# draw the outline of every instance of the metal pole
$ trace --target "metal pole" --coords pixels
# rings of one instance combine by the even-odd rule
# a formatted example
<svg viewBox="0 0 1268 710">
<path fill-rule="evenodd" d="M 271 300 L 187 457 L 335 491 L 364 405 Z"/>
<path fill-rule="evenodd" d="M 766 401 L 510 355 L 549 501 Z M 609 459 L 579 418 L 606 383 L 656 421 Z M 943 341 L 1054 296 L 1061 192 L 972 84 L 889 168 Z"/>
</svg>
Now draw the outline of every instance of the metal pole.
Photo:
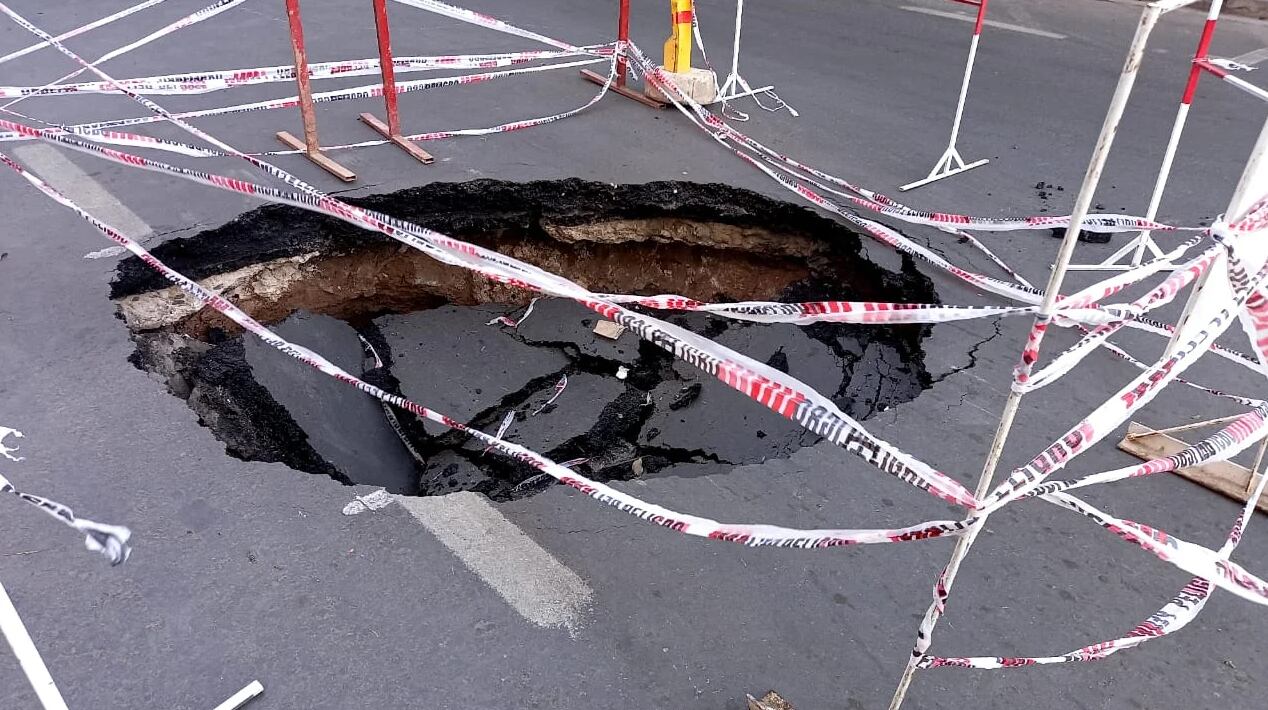
<svg viewBox="0 0 1268 710">
<path fill-rule="evenodd" d="M 321 153 L 317 132 L 315 112 L 311 92 L 310 75 L 305 46 L 299 4 L 299 0 L 286 0 L 289 31 L 293 52 L 295 73 L 304 131 L 304 137 L 302 141 L 286 131 L 281 131 L 276 134 L 277 139 L 292 149 L 304 152 L 308 159 L 323 169 L 345 182 L 350 182 L 356 180 L 356 175 Z"/>
<path fill-rule="evenodd" d="M 616 76 L 610 87 L 610 91 L 653 108 L 664 109 L 667 104 L 648 97 L 642 92 L 632 89 L 626 85 L 627 67 L 627 55 L 629 43 L 629 27 L 630 5 L 629 0 L 620 0 L 619 6 L 618 29 L 618 34 L 615 59 L 616 63 Z M 601 86 L 608 85 L 608 78 L 589 70 L 584 69 L 580 71 L 581 77 L 587 81 Z"/>
<path fill-rule="evenodd" d="M 982 159 L 969 164 L 965 164 L 956 147 L 972 75 L 989 0 L 967 3 L 976 4 L 978 9 L 966 64 L 958 97 L 950 139 L 947 148 L 926 178 L 899 187 L 899 191 L 907 191 L 936 181 L 989 163 L 989 159 Z M 967 0 L 956 0 L 963 3 Z"/>
<path fill-rule="evenodd" d="M 1204 58 L 1208 55 L 1210 45 L 1221 9 L 1223 0 L 1213 0 L 1194 54 L 1194 59 L 1163 159 L 1145 217 L 1148 221 L 1155 218 L 1172 169 L 1173 163 L 1203 69 L 1197 64 L 1197 60 Z M 1143 231 L 1139 234 L 1131 265 L 1133 267 L 1139 266 L 1143 260 L 1144 252 L 1151 238 L 1151 232 Z"/>
<path fill-rule="evenodd" d="M 1215 63 L 1208 58 L 1204 58 L 1194 63 L 1203 70 L 1211 73 L 1224 82 L 1228 83 L 1262 101 L 1268 102 L 1268 91 L 1231 74 L 1228 70 Z"/>
<path fill-rule="evenodd" d="M 401 133 L 398 109 L 398 99 L 394 74 L 394 66 L 390 42 L 389 24 L 385 0 L 372 0 L 380 62 L 380 66 L 387 117 L 386 125 L 370 112 L 361 113 L 359 117 L 362 122 L 416 159 L 425 164 L 434 163 L 434 157 L 416 144 L 405 138 Z"/>
<path fill-rule="evenodd" d="M 1158 6 L 1150 5 L 1144 10 L 1084 178 L 1037 316 L 1027 348 L 1032 356 L 1037 357 L 1046 327 L 1054 312 L 1057 299 L 1084 219 L 1092 202 L 1121 119 L 1140 67 L 1148 39 L 1162 12 Z M 987 515 L 977 517 L 977 524 L 958 541 L 943 575 L 939 597 L 928 609 L 914 650 L 889 706 L 891 710 L 898 710 L 902 705 L 918 664 L 932 640 L 932 632 L 942 613 L 942 607 L 949 595 L 960 565 L 985 523 Z M 980 499 L 986 496 L 1018 410 L 1023 393 L 1012 388 L 1006 401 L 994 438 L 975 491 L 975 497 Z M 1028 369 L 1029 364 L 1021 364 L 1019 370 Z"/>
<path fill-rule="evenodd" d="M 372 0 L 377 36 L 381 72 L 387 117 L 387 124 L 392 135 L 400 135 L 400 125 L 397 104 L 397 96 L 391 47 L 389 26 L 386 5 L 386 0 Z"/>
<path fill-rule="evenodd" d="M 730 76 L 739 78 L 738 65 L 740 50 L 740 44 L 744 4 L 744 0 L 737 0 L 737 8 L 733 44 L 733 59 Z"/>
<path fill-rule="evenodd" d="M 1146 220 L 1154 220 L 1160 207 L 1161 199 L 1166 187 L 1181 137 L 1186 124 L 1191 104 L 1182 101 L 1178 110 L 1155 184 L 1145 216 Z M 1151 231 L 1141 231 L 1138 236 L 1131 263 L 1131 267 L 1137 267 L 1142 263 L 1144 252 L 1151 237 Z"/>
<path fill-rule="evenodd" d="M 772 84 L 753 89 L 739 73 L 738 66 L 744 6 L 744 0 L 737 0 L 737 7 L 733 43 L 733 59 L 730 73 L 719 88 L 717 94 L 717 100 L 723 102 L 725 110 L 725 102 L 744 97 L 770 92 L 774 88 Z M 796 116 L 797 112 L 788 107 L 791 115 Z M 743 114 L 738 114 L 741 120 L 747 120 Z M 783 107 L 788 106 L 780 102 Z"/>
<path fill-rule="evenodd" d="M 286 0 L 287 12 L 303 126 L 305 147 L 310 156 L 318 150 L 318 141 L 314 106 L 311 94 L 310 72 L 308 64 L 298 0 Z"/>
<path fill-rule="evenodd" d="M 257 680 L 249 684 L 245 687 L 216 707 L 214 710 L 238 710 L 254 698 L 263 693 L 264 689 L 260 682 Z"/>
<path fill-rule="evenodd" d="M 619 88 L 625 87 L 627 76 L 627 58 L 626 54 L 629 41 L 629 26 L 630 4 L 629 0 L 620 0 L 618 24 L 617 71 L 615 86 Z"/>
<path fill-rule="evenodd" d="M 23 671 L 34 690 L 44 710 L 67 710 L 67 706 L 4 587 L 0 583 L 0 632 L 4 635 L 18 660 Z"/>
<path fill-rule="evenodd" d="M 987 11 L 989 0 L 981 0 L 978 10 L 968 58 L 955 113 L 949 147 L 954 148 L 957 141 L 968 92 L 985 16 Z"/>
<path fill-rule="evenodd" d="M 1236 219 L 1268 191 L 1268 120 L 1266 120 L 1226 211 L 1225 216 L 1231 220 Z M 1168 359 L 1179 345 L 1180 333 L 1190 318 L 1197 300 L 1210 275 L 1225 256 L 1221 250 L 1216 256 L 1212 266 L 1200 276 L 1194 285 L 1176 327 L 1175 331 L 1165 350 L 1163 357 Z"/>
</svg>

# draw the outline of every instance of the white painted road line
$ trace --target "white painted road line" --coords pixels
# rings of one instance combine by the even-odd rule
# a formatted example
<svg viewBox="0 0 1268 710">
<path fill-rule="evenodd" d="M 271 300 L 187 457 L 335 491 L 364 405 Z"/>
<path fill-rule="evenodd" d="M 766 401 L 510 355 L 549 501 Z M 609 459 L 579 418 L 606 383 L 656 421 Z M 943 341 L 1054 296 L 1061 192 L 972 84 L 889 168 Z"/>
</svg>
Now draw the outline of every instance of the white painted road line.
<svg viewBox="0 0 1268 710">
<path fill-rule="evenodd" d="M 398 497 L 399 503 L 525 619 L 540 627 L 576 629 L 595 595 L 587 583 L 536 543 L 504 516 L 479 493 L 461 492 L 443 496 L 417 497 Z"/>
<path fill-rule="evenodd" d="M 143 242 L 152 235 L 152 229 L 101 185 L 56 149 L 45 144 L 33 144 L 14 148 L 13 153 L 35 173 L 98 218 L 139 242 Z M 88 253 L 84 258 L 100 258 L 126 252 L 121 246 Z"/>
<path fill-rule="evenodd" d="M 1065 35 L 1045 31 L 1008 23 L 986 19 L 983 24 L 990 27 L 1059 40 L 1066 39 Z M 975 17 L 954 12 L 911 6 L 901 6 L 902 10 L 974 23 L 976 19 Z"/>
<path fill-rule="evenodd" d="M 1268 60 L 1268 48 L 1260 48 L 1231 59 L 1231 61 L 1250 66 L 1255 66 Z"/>
</svg>

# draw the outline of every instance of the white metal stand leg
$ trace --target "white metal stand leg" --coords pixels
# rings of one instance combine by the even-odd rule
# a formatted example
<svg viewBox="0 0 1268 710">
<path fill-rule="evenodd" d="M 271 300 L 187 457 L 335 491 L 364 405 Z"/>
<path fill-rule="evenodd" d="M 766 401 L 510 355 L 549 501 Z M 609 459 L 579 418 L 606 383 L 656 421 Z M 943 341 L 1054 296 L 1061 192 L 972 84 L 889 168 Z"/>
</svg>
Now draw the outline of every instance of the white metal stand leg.
<svg viewBox="0 0 1268 710">
<path fill-rule="evenodd" d="M 1141 64 L 1148 38 L 1163 11 L 1155 5 L 1149 5 L 1143 13 L 1104 121 L 1091 159 L 1075 201 L 1070 224 L 1066 229 L 1052 273 L 1045 289 L 1036 324 L 1051 317 L 1076 244 L 1081 225 L 1091 204 Z M 932 634 L 944 610 L 961 563 L 989 516 L 973 514 L 977 524 L 958 541 L 944 574 L 939 578 L 942 583 L 933 604 L 927 610 L 918 633 L 916 643 L 890 704 L 890 710 L 900 710 L 919 663 L 932 642 Z M 980 500 L 987 495 L 1021 402 L 1022 392 L 1011 389 L 1002 411 L 990 450 L 977 484 L 975 496 Z M 1042 339 L 1041 332 L 1031 345 L 1037 355 Z"/>
<path fill-rule="evenodd" d="M 1156 218 L 1162 197 L 1167 185 L 1181 137 L 1185 128 L 1191 105 L 1201 72 L 1195 63 L 1207 52 L 1224 0 L 1213 0 L 1208 10 L 1207 23 L 1204 28 L 1194 57 L 1195 65 L 1192 69 L 1165 149 L 1163 160 L 1150 199 L 1145 218 L 1152 221 Z M 1153 239 L 1150 231 L 1141 231 L 1109 257 L 1097 264 L 1081 265 L 1072 265 L 1070 269 L 1085 271 L 1127 271 L 1142 265 L 1146 250 L 1155 258 L 1164 255 Z M 1130 252 L 1131 256 L 1130 263 L 1120 263 Z"/>
<path fill-rule="evenodd" d="M 30 684 L 34 690 L 43 710 L 68 710 L 67 705 L 32 640 L 4 586 L 0 583 L 0 630 L 10 646 Z M 218 706 L 213 710 L 237 710 L 265 691 L 257 679 Z"/>
<path fill-rule="evenodd" d="M 901 186 L 899 191 L 907 191 L 972 169 L 989 163 L 989 159 L 981 159 L 972 163 L 965 163 L 952 143 L 926 178 Z"/>
<path fill-rule="evenodd" d="M 777 103 L 776 107 L 767 110 L 777 111 L 782 108 L 788 110 L 793 117 L 797 117 L 799 113 L 773 93 L 774 85 L 769 85 L 754 89 L 739 73 L 738 69 L 744 0 L 736 0 L 737 4 L 731 69 L 726 79 L 719 88 L 716 101 L 724 104 L 729 101 L 748 96 L 752 96 L 756 99 L 758 94 L 766 94 Z"/>
<path fill-rule="evenodd" d="M 67 710 L 67 706 L 3 585 L 0 583 L 0 629 L 16 656 L 23 671 L 35 692 L 44 710 Z"/>
<path fill-rule="evenodd" d="M 219 705 L 213 710 L 238 710 L 254 698 L 263 693 L 264 689 L 260 682 L 257 680 L 251 683 Z"/>
<path fill-rule="evenodd" d="M 947 149 L 926 178 L 899 187 L 899 191 L 907 191 L 972 169 L 988 163 L 990 159 L 983 159 L 966 164 L 958 152 L 956 146 L 961 125 L 969 86 L 975 62 L 980 36 L 980 27 L 986 11 L 987 0 L 982 0 L 979 10 L 978 19 L 972 39 L 960 90 L 950 139 Z"/>
</svg>

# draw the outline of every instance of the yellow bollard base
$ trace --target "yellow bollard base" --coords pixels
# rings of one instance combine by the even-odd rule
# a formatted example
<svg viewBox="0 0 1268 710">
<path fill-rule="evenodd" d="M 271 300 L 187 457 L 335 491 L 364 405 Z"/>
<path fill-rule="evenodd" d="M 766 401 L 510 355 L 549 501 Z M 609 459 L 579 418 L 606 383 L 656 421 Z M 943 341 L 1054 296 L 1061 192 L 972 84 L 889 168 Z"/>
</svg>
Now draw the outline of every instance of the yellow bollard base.
<svg viewBox="0 0 1268 710">
<path fill-rule="evenodd" d="M 666 73 L 679 89 L 699 104 L 706 105 L 714 102 L 717 97 L 717 88 L 716 75 L 710 70 L 699 68 L 694 68 L 685 73 L 670 72 Z M 648 83 L 645 93 L 651 99 L 663 102 L 670 102 L 660 89 Z"/>
</svg>

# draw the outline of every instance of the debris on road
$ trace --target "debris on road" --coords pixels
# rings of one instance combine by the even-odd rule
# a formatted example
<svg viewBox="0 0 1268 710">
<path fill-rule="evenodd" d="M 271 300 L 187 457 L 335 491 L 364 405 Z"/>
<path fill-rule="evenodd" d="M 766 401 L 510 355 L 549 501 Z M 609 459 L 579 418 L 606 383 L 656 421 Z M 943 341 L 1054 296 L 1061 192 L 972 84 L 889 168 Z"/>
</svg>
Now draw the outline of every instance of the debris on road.
<svg viewBox="0 0 1268 710">
<path fill-rule="evenodd" d="M 372 511 L 381 509 L 389 505 L 393 500 L 393 496 L 385 490 L 381 489 L 364 496 L 358 496 L 352 501 L 345 505 L 341 513 L 346 516 L 356 515 L 367 511 Z"/>
<path fill-rule="evenodd" d="M 771 690 L 759 699 L 755 698 L 751 695 L 747 695 L 748 710 L 795 710 L 794 706 L 779 695 L 776 691 Z"/>
<path fill-rule="evenodd" d="M 599 320 L 594 329 L 594 333 L 602 337 L 612 340 L 617 340 L 625 331 L 625 327 L 614 322 L 605 320 Z"/>
</svg>

